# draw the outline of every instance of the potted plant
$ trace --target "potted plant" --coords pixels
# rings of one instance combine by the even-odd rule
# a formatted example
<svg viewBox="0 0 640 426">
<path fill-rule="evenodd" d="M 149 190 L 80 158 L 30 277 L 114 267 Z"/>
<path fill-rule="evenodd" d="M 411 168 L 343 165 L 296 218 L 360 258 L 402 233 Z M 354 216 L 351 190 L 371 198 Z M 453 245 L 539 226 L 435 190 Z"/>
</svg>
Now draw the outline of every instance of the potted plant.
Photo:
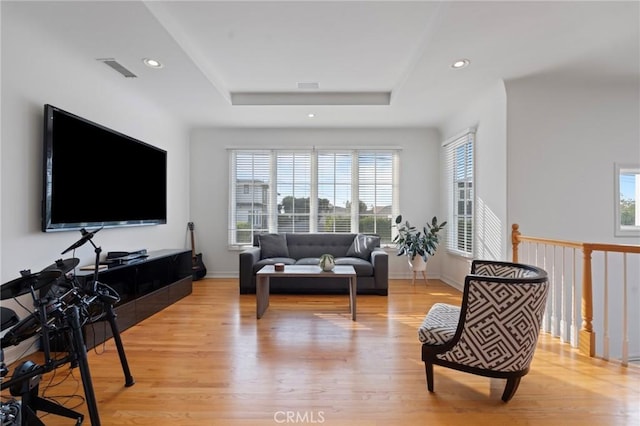
<svg viewBox="0 0 640 426">
<path fill-rule="evenodd" d="M 403 222 L 402 215 L 398 215 L 395 220 L 395 226 L 399 233 L 394 237 L 393 241 L 398 249 L 397 256 L 406 255 L 413 271 L 424 271 L 426 268 L 426 262 L 429 256 L 433 256 L 435 254 L 439 240 L 438 233 L 446 226 L 447 222 L 438 223 L 436 215 L 432 219 L 430 224 L 428 221 L 421 231 L 407 221 Z"/>
</svg>

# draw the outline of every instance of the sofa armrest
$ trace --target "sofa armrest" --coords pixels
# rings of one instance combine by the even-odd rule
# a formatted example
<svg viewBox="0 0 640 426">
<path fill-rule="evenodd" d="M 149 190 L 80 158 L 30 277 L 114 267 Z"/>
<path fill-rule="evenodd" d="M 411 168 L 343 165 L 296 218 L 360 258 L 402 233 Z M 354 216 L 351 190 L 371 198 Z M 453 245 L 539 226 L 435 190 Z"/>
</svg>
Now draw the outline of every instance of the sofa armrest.
<svg viewBox="0 0 640 426">
<path fill-rule="evenodd" d="M 380 248 L 375 248 L 371 254 L 371 262 L 374 268 L 374 272 L 375 288 L 380 290 L 384 290 L 385 294 L 388 288 L 389 267 L 388 264 L 388 253 L 384 249 Z"/>
<path fill-rule="evenodd" d="M 260 259 L 260 254 L 261 250 L 260 247 L 249 247 L 239 253 L 239 279 L 240 293 L 243 294 L 255 292 L 255 278 L 253 272 L 253 267 Z"/>
</svg>

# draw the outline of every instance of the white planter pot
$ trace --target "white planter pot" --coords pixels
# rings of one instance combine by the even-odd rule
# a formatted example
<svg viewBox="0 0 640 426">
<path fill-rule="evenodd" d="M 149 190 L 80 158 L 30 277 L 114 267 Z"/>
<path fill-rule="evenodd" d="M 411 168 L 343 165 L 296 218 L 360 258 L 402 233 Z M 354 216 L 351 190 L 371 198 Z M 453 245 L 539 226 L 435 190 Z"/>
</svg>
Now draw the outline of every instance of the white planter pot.
<svg viewBox="0 0 640 426">
<path fill-rule="evenodd" d="M 410 267 L 413 272 L 419 272 L 426 271 L 426 263 L 422 257 L 422 256 L 417 255 L 412 259 L 408 258 L 408 262 Z"/>
<path fill-rule="evenodd" d="M 412 259 L 408 257 L 408 261 L 412 274 L 412 285 L 416 284 L 415 283 L 416 274 L 421 273 L 426 284 L 427 284 L 426 271 L 426 261 L 422 257 L 418 255 Z"/>
</svg>

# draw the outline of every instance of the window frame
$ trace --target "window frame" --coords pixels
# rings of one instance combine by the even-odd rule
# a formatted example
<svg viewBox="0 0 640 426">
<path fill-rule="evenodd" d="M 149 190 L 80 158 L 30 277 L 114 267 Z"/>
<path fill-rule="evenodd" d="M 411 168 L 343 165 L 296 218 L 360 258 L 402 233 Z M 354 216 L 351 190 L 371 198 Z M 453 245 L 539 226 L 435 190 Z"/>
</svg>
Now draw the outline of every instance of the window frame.
<svg viewBox="0 0 640 426">
<path fill-rule="evenodd" d="M 477 198 L 477 185 L 475 177 L 476 132 L 475 128 L 469 128 L 443 142 L 445 175 L 445 180 L 447 184 L 447 210 L 448 226 L 446 232 L 446 249 L 448 253 L 467 258 L 473 258 L 476 247 L 475 229 Z M 463 148 L 464 163 L 462 167 L 464 171 L 461 179 L 456 178 L 456 153 L 459 148 Z M 458 219 L 465 217 L 465 228 L 460 230 Z M 460 214 L 458 210 L 461 202 L 463 203 L 464 213 Z M 458 246 L 462 237 L 463 247 Z M 460 232 L 464 232 L 470 235 L 460 235 Z M 471 209 L 467 208 L 471 202 Z M 463 198 L 459 199 L 462 192 Z M 460 183 L 464 184 L 460 188 Z"/>
<path fill-rule="evenodd" d="M 614 224 L 615 222 L 614 235 L 617 237 L 636 237 L 640 236 L 640 224 L 637 220 L 639 216 L 638 211 L 638 200 L 640 192 L 640 178 L 636 178 L 635 193 L 635 199 L 634 197 L 635 207 L 636 225 L 632 226 L 622 224 L 621 216 L 622 214 L 621 207 L 622 197 L 620 181 L 623 174 L 633 174 L 640 175 L 640 164 L 616 163 L 614 165 Z"/>
<path fill-rule="evenodd" d="M 279 232 L 291 232 L 279 230 L 278 221 L 280 214 L 278 210 L 278 185 L 279 185 L 277 168 L 279 155 L 291 153 L 310 156 L 310 171 L 309 230 L 304 232 L 358 233 L 360 216 L 359 171 L 358 159 L 360 154 L 382 153 L 391 155 L 391 170 L 385 170 L 392 176 L 391 189 L 391 213 L 388 217 L 390 229 L 389 234 L 389 240 L 381 241 L 381 245 L 390 244 L 393 233 L 392 223 L 399 210 L 398 201 L 398 177 L 399 155 L 400 149 L 396 147 L 353 148 L 349 149 L 339 148 L 315 148 L 295 149 L 290 148 L 274 149 L 229 148 L 229 189 L 228 244 L 230 248 L 239 248 L 246 247 L 249 243 L 238 238 L 238 234 L 241 230 L 238 226 L 238 196 L 239 186 L 237 155 L 268 155 L 270 159 L 268 172 L 269 181 L 263 184 L 268 185 L 266 206 L 263 210 L 266 214 L 267 229 L 254 229 L 253 224 L 249 225 L 251 233 L 262 232 L 274 233 Z M 333 154 L 340 155 L 344 158 L 346 153 L 350 158 L 350 193 L 349 197 L 351 201 L 349 230 L 345 232 L 340 229 L 329 230 L 320 229 L 319 216 L 321 215 L 318 204 L 320 183 L 319 172 L 319 155 Z M 345 180 L 343 175 L 340 179 L 336 173 L 333 178 L 333 185 L 336 186 Z M 250 181 L 256 181 L 254 174 Z M 338 200 L 331 200 L 334 204 Z"/>
</svg>

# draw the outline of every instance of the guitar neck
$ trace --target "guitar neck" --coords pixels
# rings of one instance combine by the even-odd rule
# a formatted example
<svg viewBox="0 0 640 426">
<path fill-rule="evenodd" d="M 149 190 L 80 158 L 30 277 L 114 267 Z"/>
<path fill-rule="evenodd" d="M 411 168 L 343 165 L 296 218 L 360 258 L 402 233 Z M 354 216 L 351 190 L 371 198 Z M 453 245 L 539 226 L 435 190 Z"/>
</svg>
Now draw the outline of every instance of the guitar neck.
<svg viewBox="0 0 640 426">
<path fill-rule="evenodd" d="M 190 232 L 191 244 L 192 254 L 192 258 L 194 258 L 194 260 L 196 256 L 195 249 L 194 228 L 194 226 L 193 222 L 189 222 L 188 224 L 188 228 Z"/>
<path fill-rule="evenodd" d="M 195 246 L 194 233 L 192 229 L 190 231 L 191 243 L 192 253 L 192 257 L 196 258 L 195 257 L 196 255 L 195 252 Z"/>
</svg>

